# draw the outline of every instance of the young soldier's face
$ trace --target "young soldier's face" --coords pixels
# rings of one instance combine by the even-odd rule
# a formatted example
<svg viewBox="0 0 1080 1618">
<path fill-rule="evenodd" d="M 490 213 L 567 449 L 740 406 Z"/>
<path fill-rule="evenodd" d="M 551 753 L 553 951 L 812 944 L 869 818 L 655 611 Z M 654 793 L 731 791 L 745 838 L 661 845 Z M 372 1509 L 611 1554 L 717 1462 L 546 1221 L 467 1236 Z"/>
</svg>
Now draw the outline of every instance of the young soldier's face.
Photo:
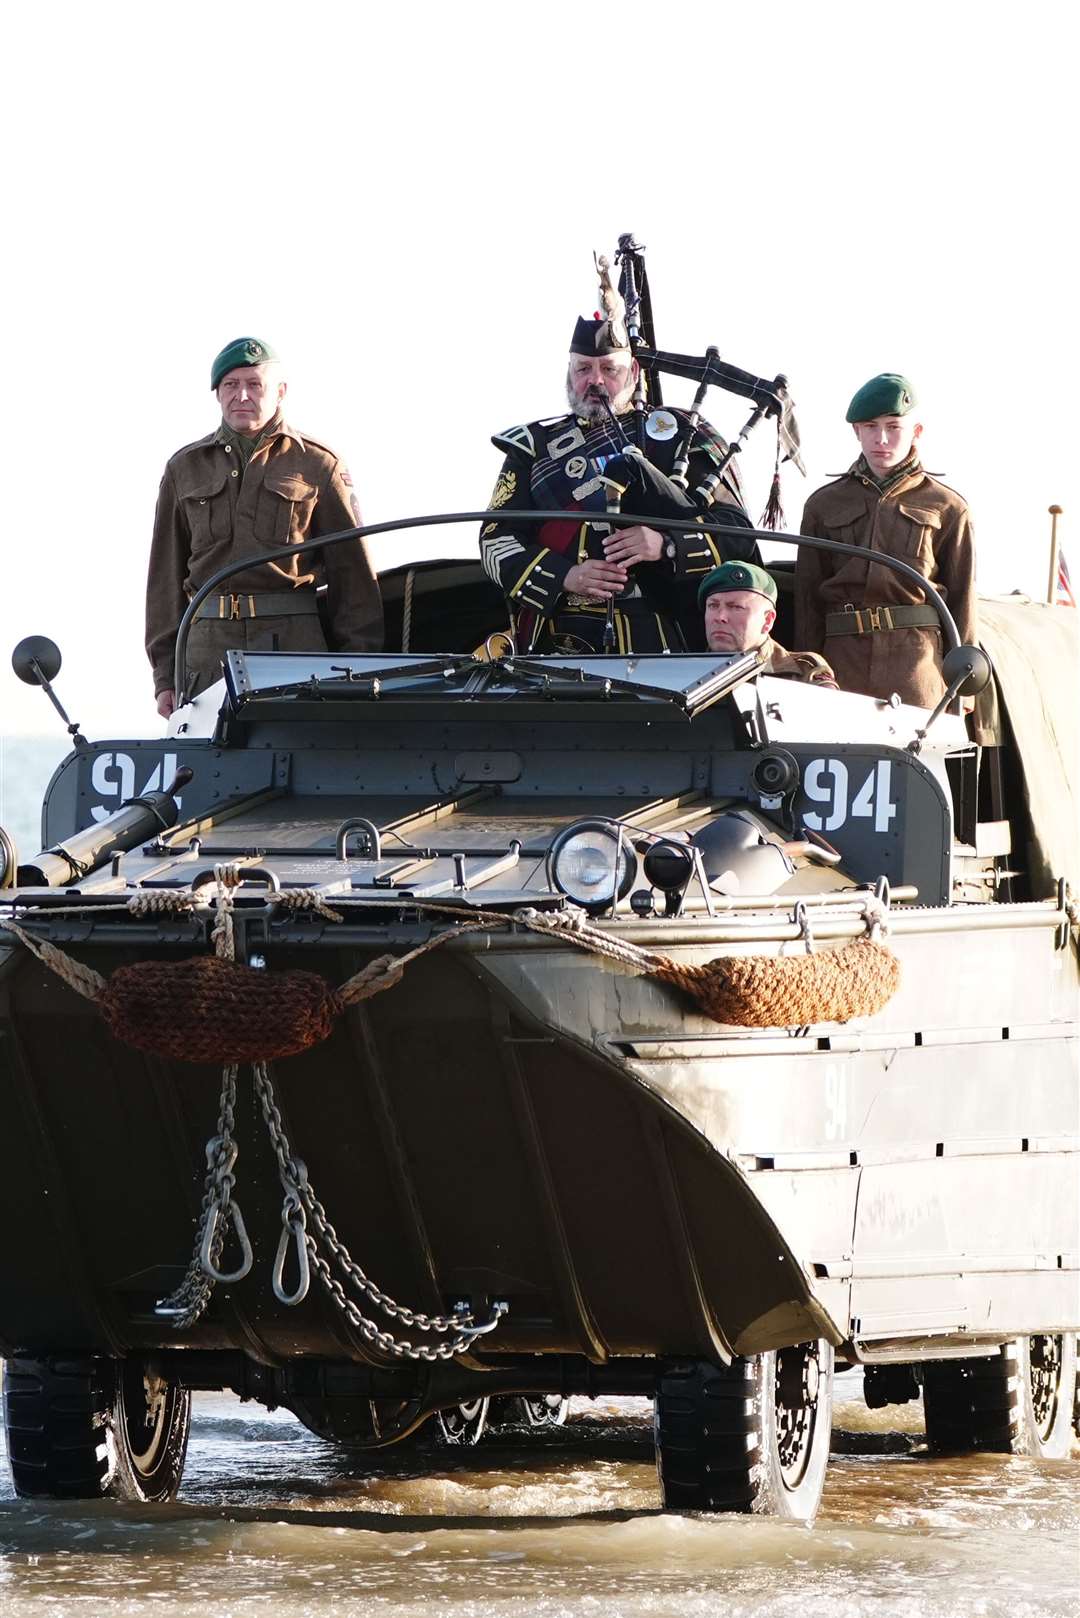
<svg viewBox="0 0 1080 1618">
<path fill-rule="evenodd" d="M 257 436 L 272 419 L 285 395 L 286 386 L 275 366 L 261 364 L 236 368 L 227 373 L 218 386 L 217 395 L 226 425 L 235 432 L 251 437 Z"/>
<path fill-rule="evenodd" d="M 922 432 L 922 425 L 912 414 L 902 416 L 881 416 L 870 421 L 854 423 L 853 429 L 867 462 L 875 473 L 885 473 L 902 464 Z"/>
<path fill-rule="evenodd" d="M 763 644 L 775 620 L 775 611 L 768 599 L 757 591 L 715 591 L 706 598 L 704 613 L 706 640 L 710 651 L 727 654 L 751 650 Z"/>
</svg>

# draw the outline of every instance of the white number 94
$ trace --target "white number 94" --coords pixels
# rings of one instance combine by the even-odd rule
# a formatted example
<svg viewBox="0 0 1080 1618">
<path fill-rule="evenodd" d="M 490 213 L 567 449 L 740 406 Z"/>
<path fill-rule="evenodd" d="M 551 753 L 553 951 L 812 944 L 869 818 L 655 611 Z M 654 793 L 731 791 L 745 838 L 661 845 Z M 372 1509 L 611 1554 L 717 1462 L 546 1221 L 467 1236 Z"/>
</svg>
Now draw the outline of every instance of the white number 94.
<svg viewBox="0 0 1080 1618">
<path fill-rule="evenodd" d="M 823 806 L 821 811 L 813 810 L 803 814 L 804 823 L 813 830 L 824 832 L 833 831 L 844 825 L 850 816 L 873 818 L 875 833 L 887 832 L 898 808 L 891 798 L 891 760 L 880 760 L 872 766 L 854 797 L 850 798 L 850 779 L 848 767 L 842 759 L 811 759 L 805 770 L 802 784 L 805 795 L 813 802 Z"/>
</svg>

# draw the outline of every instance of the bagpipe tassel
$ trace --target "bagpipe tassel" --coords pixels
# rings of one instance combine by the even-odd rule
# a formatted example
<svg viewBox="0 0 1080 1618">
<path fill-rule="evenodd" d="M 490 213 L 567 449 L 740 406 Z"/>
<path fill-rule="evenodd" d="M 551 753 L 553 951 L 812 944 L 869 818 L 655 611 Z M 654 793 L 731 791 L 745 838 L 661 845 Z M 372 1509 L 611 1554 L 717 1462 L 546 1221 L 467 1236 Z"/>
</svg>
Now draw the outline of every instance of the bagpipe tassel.
<svg viewBox="0 0 1080 1618">
<path fill-rule="evenodd" d="M 760 528 L 775 531 L 783 529 L 785 521 L 781 495 L 781 483 L 778 467 L 774 472 L 766 506 L 758 524 Z"/>
<path fill-rule="evenodd" d="M 776 456 L 768 500 L 758 524 L 759 528 L 777 531 L 784 527 L 785 521 L 782 500 L 780 469 L 781 443 L 778 429 Z"/>
</svg>

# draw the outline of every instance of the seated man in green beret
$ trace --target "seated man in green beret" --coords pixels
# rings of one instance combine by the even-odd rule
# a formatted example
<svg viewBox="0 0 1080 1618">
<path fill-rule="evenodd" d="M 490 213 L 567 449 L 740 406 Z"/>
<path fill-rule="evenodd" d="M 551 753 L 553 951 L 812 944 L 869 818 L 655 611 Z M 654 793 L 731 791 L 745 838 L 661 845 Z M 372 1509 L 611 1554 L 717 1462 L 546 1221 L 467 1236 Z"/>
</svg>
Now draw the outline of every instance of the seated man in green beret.
<svg viewBox="0 0 1080 1618">
<path fill-rule="evenodd" d="M 763 567 L 743 562 L 727 562 L 710 571 L 699 586 L 698 601 L 704 613 L 706 641 L 711 652 L 730 654 L 759 649 L 766 661 L 761 672 L 771 675 L 785 676 L 835 688 L 837 683 L 829 666 L 821 656 L 813 653 L 789 653 L 769 633 L 776 618 L 777 587 L 772 577 Z"/>
<path fill-rule="evenodd" d="M 940 592 L 954 618 L 962 644 L 976 640 L 973 532 L 967 505 L 961 496 L 923 470 L 917 449 L 922 430 L 914 388 L 904 376 L 887 372 L 870 379 L 853 397 L 846 416 L 860 445 L 860 455 L 848 472 L 811 494 L 803 511 L 802 532 L 893 556 L 916 568 Z M 937 704 L 946 687 L 941 673 L 942 643 L 937 616 L 917 586 L 889 568 L 802 546 L 796 560 L 796 634 L 800 645 L 825 652 L 842 688 L 887 700 L 895 692 L 903 702 L 929 708 Z"/>
<path fill-rule="evenodd" d="M 300 548 L 305 540 L 360 525 L 360 512 L 347 468 L 329 447 L 287 425 L 282 410 L 287 388 L 276 352 L 257 338 L 238 338 L 226 346 L 213 361 L 210 381 L 223 415 L 217 430 L 180 450 L 168 461 L 159 491 L 147 582 L 146 647 L 153 673 L 158 712 L 167 719 L 175 707 L 173 656 L 177 627 L 191 597 L 220 568 L 241 557 L 289 545 L 297 547 L 295 557 L 255 565 L 225 580 L 221 594 L 209 595 L 192 624 L 187 646 L 188 696 L 219 679 L 226 650 L 291 651 L 375 651 L 382 646 L 382 607 L 378 583 L 362 539 L 341 542 L 304 561 Z M 325 628 L 315 588 L 325 582 Z"/>
</svg>

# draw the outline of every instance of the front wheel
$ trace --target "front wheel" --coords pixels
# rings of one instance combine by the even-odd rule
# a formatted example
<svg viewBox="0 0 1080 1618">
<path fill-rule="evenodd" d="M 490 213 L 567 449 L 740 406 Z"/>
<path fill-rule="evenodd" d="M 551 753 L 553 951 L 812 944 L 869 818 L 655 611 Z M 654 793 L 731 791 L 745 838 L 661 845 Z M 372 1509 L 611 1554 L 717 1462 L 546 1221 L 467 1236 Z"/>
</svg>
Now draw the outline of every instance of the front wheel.
<svg viewBox="0 0 1080 1618">
<path fill-rule="evenodd" d="M 985 1451 L 1059 1459 L 1070 1454 L 1077 1370 L 1075 1337 L 1069 1334 L 1043 1334 L 1014 1339 L 1002 1345 L 994 1356 L 929 1362 L 923 1366 L 924 1411 L 928 1446 L 934 1453 Z"/>
<path fill-rule="evenodd" d="M 4 1388 L 4 1408 L 9 1456 L 16 1494 L 32 1498 L 116 1498 L 142 1502 L 162 1502 L 174 1497 L 178 1489 L 186 1455 L 190 1422 L 190 1393 L 158 1376 L 151 1366 L 138 1359 L 120 1361 L 15 1359 L 7 1363 Z"/>
<path fill-rule="evenodd" d="M 725 1367 L 702 1361 L 675 1363 L 665 1367 L 657 1390 L 655 1414 L 657 1461 L 664 1506 L 669 1509 L 753 1513 L 800 1521 L 812 1521 L 820 1501 L 829 1452 L 832 1402 L 833 1350 L 827 1342 L 817 1341 L 738 1360 Z"/>
</svg>

